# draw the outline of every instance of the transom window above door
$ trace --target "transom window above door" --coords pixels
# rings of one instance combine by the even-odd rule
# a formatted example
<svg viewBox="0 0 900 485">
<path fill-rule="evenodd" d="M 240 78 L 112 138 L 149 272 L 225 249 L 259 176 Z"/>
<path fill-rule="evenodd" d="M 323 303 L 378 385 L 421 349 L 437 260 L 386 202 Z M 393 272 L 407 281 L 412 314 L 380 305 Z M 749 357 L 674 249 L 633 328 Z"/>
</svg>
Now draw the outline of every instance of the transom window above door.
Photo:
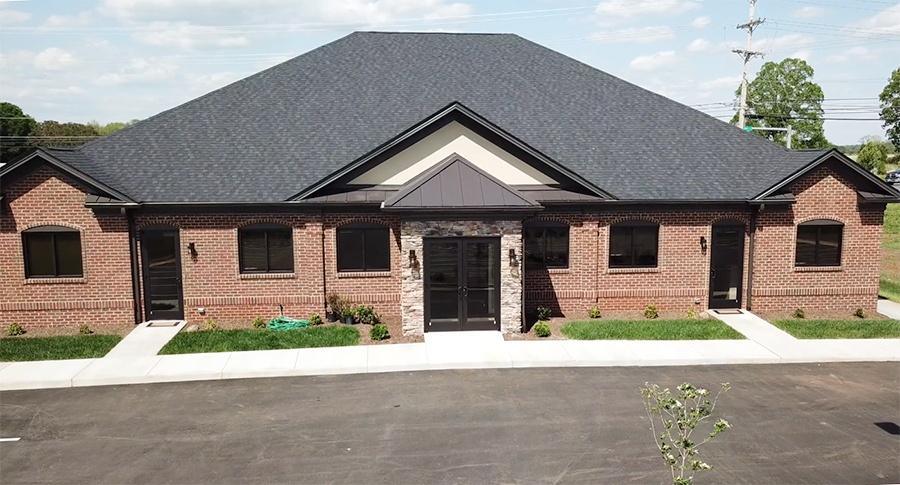
<svg viewBox="0 0 900 485">
<path fill-rule="evenodd" d="M 624 221 L 610 227 L 609 258 L 609 268 L 631 268 L 658 267 L 658 246 L 659 224 L 647 221 Z"/>
<path fill-rule="evenodd" d="M 797 231 L 795 261 L 795 266 L 840 266 L 842 245 L 843 224 L 834 220 L 820 219 L 802 223 L 797 226 Z"/>
<path fill-rule="evenodd" d="M 26 278 L 67 278 L 83 276 L 83 263 L 82 256 L 81 235 L 79 231 L 71 228 L 59 226 L 38 226 L 22 232 Z"/>
<path fill-rule="evenodd" d="M 255 224 L 240 228 L 238 232 L 239 240 L 239 256 L 240 272 L 245 274 L 254 273 L 290 273 L 294 271 L 294 263 L 292 233 L 291 227 L 279 224 Z"/>
<path fill-rule="evenodd" d="M 563 223 L 542 221 L 523 226 L 524 251 L 525 255 L 524 259 L 526 270 L 536 270 L 548 268 L 569 268 L 569 225 Z"/>
<path fill-rule="evenodd" d="M 355 223 L 339 227 L 337 231 L 337 270 L 343 272 L 363 272 L 390 271 L 390 231 L 387 226 L 369 223 Z"/>
</svg>

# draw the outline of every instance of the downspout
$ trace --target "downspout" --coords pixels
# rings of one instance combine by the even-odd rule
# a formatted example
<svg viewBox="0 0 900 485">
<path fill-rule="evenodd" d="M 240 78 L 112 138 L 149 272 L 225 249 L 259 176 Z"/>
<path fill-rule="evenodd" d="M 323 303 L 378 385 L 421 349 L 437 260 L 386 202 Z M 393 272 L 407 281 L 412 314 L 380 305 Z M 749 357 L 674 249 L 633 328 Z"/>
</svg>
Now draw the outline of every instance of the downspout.
<svg viewBox="0 0 900 485">
<path fill-rule="evenodd" d="M 125 210 L 129 239 L 129 246 L 133 300 L 134 307 L 133 310 L 134 322 L 136 326 L 142 322 L 141 294 L 140 271 L 137 252 L 137 236 L 133 211 L 129 210 Z"/>
<path fill-rule="evenodd" d="M 755 239 L 758 211 L 765 206 L 763 205 L 758 207 L 754 205 L 751 209 L 750 226 L 750 234 L 748 256 L 748 278 L 747 289 L 746 308 L 748 311 L 752 311 L 752 295 L 753 287 L 754 265 Z"/>
<path fill-rule="evenodd" d="M 322 269 L 321 273 L 322 277 L 323 299 L 323 315 L 327 313 L 328 310 L 327 305 L 327 298 L 328 294 L 327 291 L 326 268 L 325 241 L 324 209 L 320 209 L 320 223 L 321 245 L 321 257 Z"/>
</svg>

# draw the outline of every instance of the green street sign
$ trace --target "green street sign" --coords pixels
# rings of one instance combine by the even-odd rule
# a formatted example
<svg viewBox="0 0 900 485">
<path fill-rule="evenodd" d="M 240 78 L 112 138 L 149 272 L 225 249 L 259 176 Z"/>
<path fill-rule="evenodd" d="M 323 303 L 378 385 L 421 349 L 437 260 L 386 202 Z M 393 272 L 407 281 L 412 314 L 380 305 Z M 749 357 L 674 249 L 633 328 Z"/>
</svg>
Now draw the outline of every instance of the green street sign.
<svg viewBox="0 0 900 485">
<path fill-rule="evenodd" d="M 749 132 L 753 131 L 754 128 L 751 126 L 746 126 L 744 129 L 744 131 Z"/>
</svg>

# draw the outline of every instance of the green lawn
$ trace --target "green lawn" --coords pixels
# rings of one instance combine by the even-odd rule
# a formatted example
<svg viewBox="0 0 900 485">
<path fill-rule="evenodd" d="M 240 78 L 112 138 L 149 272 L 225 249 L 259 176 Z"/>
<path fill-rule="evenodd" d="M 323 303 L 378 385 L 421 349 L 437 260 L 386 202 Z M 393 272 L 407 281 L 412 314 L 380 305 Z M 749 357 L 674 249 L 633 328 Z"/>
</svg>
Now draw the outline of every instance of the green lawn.
<svg viewBox="0 0 900 485">
<path fill-rule="evenodd" d="M 51 337 L 17 337 L 0 339 L 0 361 L 28 361 L 94 358 L 104 357 L 122 338 L 121 336 L 95 334 L 91 335 L 57 336 Z"/>
<path fill-rule="evenodd" d="M 851 339 L 880 338 L 900 338 L 900 320 L 882 319 L 827 320 L 812 320 L 795 319 L 791 320 L 778 320 L 771 323 L 797 338 L 804 339 L 835 339 L 846 338 Z"/>
<path fill-rule="evenodd" d="M 593 320 L 568 322 L 561 327 L 561 332 L 568 338 L 578 340 L 701 340 L 724 339 L 744 339 L 744 336 L 719 320 L 711 319 L 681 319 L 677 320 Z"/>
<path fill-rule="evenodd" d="M 355 326 L 329 325 L 282 331 L 259 329 L 248 329 L 205 331 L 188 333 L 182 332 L 178 334 L 161 349 L 160 354 L 173 354 L 282 349 L 347 346 L 357 345 L 359 341 L 359 331 Z"/>
<path fill-rule="evenodd" d="M 880 287 L 880 294 L 893 301 L 900 302 L 900 204 L 888 204 L 884 219 L 884 233 L 882 245 L 882 253 Z"/>
</svg>

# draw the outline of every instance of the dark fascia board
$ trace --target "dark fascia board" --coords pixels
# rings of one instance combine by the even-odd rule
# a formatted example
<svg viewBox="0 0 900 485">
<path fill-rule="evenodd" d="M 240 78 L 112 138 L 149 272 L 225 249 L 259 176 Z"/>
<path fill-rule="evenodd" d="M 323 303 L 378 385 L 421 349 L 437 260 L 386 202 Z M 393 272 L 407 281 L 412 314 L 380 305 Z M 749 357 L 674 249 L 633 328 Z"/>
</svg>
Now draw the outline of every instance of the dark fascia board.
<svg viewBox="0 0 900 485">
<path fill-rule="evenodd" d="M 484 176 L 502 188 L 507 190 L 527 203 L 532 207 L 540 207 L 539 203 L 519 192 L 519 191 L 479 168 L 460 155 L 454 152 L 450 155 L 410 181 L 397 192 L 389 197 L 381 203 L 381 208 L 387 210 L 410 210 L 410 207 L 396 207 L 395 204 L 425 183 L 439 174 L 451 164 L 458 161 Z M 454 210 L 463 208 L 443 207 L 439 208 L 432 207 L 420 209 L 441 210 Z M 508 206 L 485 206 L 484 209 L 499 209 Z M 467 210 L 473 210 L 470 206 Z"/>
<path fill-rule="evenodd" d="M 753 198 L 754 201 L 764 198 L 776 192 L 829 160 L 836 159 L 860 175 L 869 180 L 881 188 L 888 194 L 896 197 L 900 197 L 900 191 L 885 182 L 881 179 L 870 172 L 836 149 L 832 148 L 799 170 Z"/>
<path fill-rule="evenodd" d="M 358 159 L 288 199 L 288 201 L 299 201 L 336 181 L 341 177 L 383 155 L 388 151 L 414 137 L 445 118 L 456 113 L 463 114 L 479 125 L 571 179 L 593 193 L 605 199 L 615 199 L 612 195 L 590 183 L 582 177 L 569 170 L 550 158 L 511 135 L 458 102 L 454 102 L 444 108 Z"/>
<path fill-rule="evenodd" d="M 442 213 L 453 214 L 466 214 L 479 215 L 485 213 L 495 213 L 499 214 L 510 213 L 510 214 L 533 213 L 543 210 L 543 207 L 518 207 L 512 208 L 505 206 L 486 206 L 477 208 L 469 207 L 443 207 L 438 210 Z M 434 217 L 436 208 L 398 208 L 386 207 L 381 210 L 387 213 L 416 213 L 429 214 Z"/>
<path fill-rule="evenodd" d="M 37 150 L 3 167 L 0 171 L 0 179 L 8 175 L 13 171 L 38 158 L 63 173 L 93 188 L 103 192 L 119 200 L 124 204 L 133 205 L 137 205 L 136 202 L 124 194 L 102 183 L 90 176 L 65 163 L 43 150 L 39 148 Z"/>
</svg>

